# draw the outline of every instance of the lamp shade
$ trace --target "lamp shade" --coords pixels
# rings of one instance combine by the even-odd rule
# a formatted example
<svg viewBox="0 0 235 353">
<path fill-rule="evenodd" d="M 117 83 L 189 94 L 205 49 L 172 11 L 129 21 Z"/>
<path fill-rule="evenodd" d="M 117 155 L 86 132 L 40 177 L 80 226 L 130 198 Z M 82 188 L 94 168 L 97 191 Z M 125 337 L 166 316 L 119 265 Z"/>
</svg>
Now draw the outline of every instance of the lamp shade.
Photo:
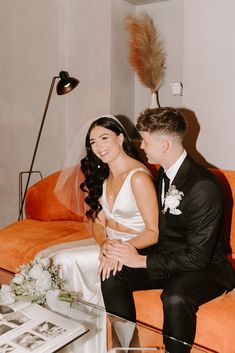
<svg viewBox="0 0 235 353">
<path fill-rule="evenodd" d="M 59 95 L 61 95 L 69 93 L 71 91 L 78 85 L 79 81 L 78 79 L 74 78 L 69 76 L 68 72 L 64 71 L 61 71 L 59 75 L 60 76 L 60 80 L 57 84 L 57 88 L 56 88 L 58 96 Z"/>
</svg>

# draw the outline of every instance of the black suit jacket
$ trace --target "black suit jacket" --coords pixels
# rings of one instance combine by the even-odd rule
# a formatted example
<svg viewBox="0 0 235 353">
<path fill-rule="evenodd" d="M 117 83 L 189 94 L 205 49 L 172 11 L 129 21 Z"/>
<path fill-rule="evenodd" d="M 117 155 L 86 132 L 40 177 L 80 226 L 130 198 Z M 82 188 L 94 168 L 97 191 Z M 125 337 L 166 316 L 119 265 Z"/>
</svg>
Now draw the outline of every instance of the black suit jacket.
<svg viewBox="0 0 235 353">
<path fill-rule="evenodd" d="M 202 166 L 196 163 L 188 154 L 187 156 L 179 169 L 172 183 L 178 191 L 182 191 L 184 195 L 178 207 L 181 213 L 179 215 L 171 214 L 168 209 L 163 215 L 161 201 L 161 181 L 163 168 L 160 168 L 155 180 L 159 204 L 159 240 L 155 252 L 147 255 L 147 268 L 151 279 L 168 276 L 171 273 L 182 271 L 207 271 L 209 277 L 224 285 L 229 290 L 233 287 L 234 275 L 233 270 L 223 251 L 222 243 L 221 224 L 223 208 L 221 193 L 219 188 L 212 173 Z"/>
</svg>

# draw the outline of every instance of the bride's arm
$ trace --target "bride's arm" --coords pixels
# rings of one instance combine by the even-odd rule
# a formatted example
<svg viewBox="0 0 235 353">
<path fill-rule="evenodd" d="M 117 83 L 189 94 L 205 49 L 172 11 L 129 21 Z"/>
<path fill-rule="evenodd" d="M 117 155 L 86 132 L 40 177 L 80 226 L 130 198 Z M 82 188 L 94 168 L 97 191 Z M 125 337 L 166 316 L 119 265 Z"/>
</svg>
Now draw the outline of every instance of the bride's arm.
<svg viewBox="0 0 235 353">
<path fill-rule="evenodd" d="M 119 240 L 111 240 L 107 237 L 106 232 L 106 217 L 103 210 L 101 211 L 100 211 L 98 216 L 95 220 L 92 225 L 92 234 L 97 243 L 100 247 L 100 257 L 99 255 L 100 265 L 98 271 L 99 275 L 101 275 L 102 279 L 103 280 L 109 277 L 112 270 L 114 276 L 117 271 L 119 265 L 120 268 L 122 267 L 118 262 L 118 261 L 110 259 L 106 257 L 107 253 L 108 246 L 118 241 Z"/>
<path fill-rule="evenodd" d="M 110 244 L 117 241 L 118 240 L 111 240 L 107 237 L 106 232 L 106 218 L 105 214 L 103 210 L 101 210 L 95 220 L 92 224 L 92 235 L 96 241 L 97 243 L 101 248 L 107 246 L 105 245 Z"/>
<path fill-rule="evenodd" d="M 95 220 L 92 224 L 92 234 L 97 243 L 101 248 L 108 239 L 107 235 L 106 234 L 106 218 L 105 214 L 103 210 L 101 210 Z"/>
<path fill-rule="evenodd" d="M 145 223 L 146 228 L 135 237 L 129 240 L 128 242 L 138 249 L 141 249 L 157 243 L 158 239 L 158 205 L 156 192 L 151 176 L 145 173 L 141 172 L 136 172 L 131 179 L 131 185 L 133 193 L 134 194 L 137 206 Z"/>
</svg>

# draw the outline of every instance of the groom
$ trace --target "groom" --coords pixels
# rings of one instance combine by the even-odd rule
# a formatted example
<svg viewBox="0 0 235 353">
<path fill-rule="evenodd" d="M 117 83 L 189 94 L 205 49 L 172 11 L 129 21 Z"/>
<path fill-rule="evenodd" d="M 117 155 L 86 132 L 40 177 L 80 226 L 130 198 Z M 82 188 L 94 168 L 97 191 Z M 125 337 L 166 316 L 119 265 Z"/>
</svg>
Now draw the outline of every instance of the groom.
<svg viewBox="0 0 235 353">
<path fill-rule="evenodd" d="M 141 147 L 144 151 L 149 163 L 161 165 L 155 181 L 159 204 L 159 239 L 155 249 L 146 249 L 146 256 L 127 243 L 117 244 L 110 250 L 109 256 L 125 265 L 121 271 L 105 280 L 101 284 L 104 301 L 107 311 L 135 322 L 136 317 L 135 307 L 133 299 L 133 291 L 151 289 L 163 289 L 161 297 L 164 315 L 163 333 L 165 334 L 165 343 L 167 352 L 174 353 L 182 353 L 191 351 L 188 345 L 177 345 L 177 340 L 168 340 L 166 337 L 170 336 L 189 344 L 193 344 L 196 330 L 196 313 L 199 306 L 232 289 L 234 280 L 232 268 L 222 249 L 222 242 L 221 225 L 223 208 L 220 191 L 212 174 L 205 168 L 198 164 L 188 155 L 183 146 L 183 141 L 186 131 L 186 122 L 181 112 L 173 108 L 166 107 L 145 110 L 140 116 L 136 125 L 142 138 Z"/>
</svg>

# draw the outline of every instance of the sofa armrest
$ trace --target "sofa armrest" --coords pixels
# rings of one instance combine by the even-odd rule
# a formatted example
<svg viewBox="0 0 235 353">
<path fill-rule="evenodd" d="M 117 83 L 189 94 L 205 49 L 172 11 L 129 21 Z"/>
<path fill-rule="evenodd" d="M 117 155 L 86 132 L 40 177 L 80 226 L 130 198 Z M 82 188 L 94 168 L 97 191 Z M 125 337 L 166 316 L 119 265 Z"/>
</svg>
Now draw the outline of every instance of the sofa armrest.
<svg viewBox="0 0 235 353">
<path fill-rule="evenodd" d="M 61 172 L 57 171 L 30 187 L 27 193 L 25 205 L 25 213 L 27 219 L 32 219 L 46 221 L 70 220 L 73 221 L 85 221 L 84 193 L 80 191 L 80 199 L 74 201 L 79 203 L 79 213 L 77 214 L 73 212 L 64 206 L 58 199 L 54 193 L 54 189 L 60 173 Z"/>
</svg>

